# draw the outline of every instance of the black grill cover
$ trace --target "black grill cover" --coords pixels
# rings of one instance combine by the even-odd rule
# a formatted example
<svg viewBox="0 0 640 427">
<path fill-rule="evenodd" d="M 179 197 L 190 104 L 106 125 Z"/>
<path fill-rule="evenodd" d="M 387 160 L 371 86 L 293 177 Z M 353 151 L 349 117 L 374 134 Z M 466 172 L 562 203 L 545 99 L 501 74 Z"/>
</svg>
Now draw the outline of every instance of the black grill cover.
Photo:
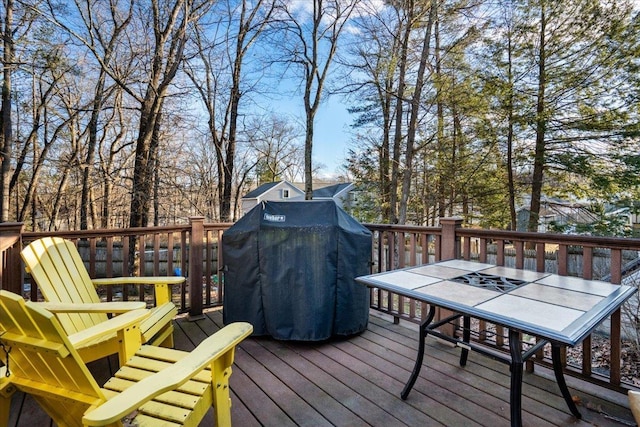
<svg viewBox="0 0 640 427">
<path fill-rule="evenodd" d="M 369 307 L 369 292 L 366 287 L 355 282 L 354 277 L 369 274 L 371 254 L 371 232 L 331 201 L 265 202 L 252 209 L 223 234 L 222 245 L 224 268 L 224 322 L 247 321 L 254 326 L 254 335 L 270 335 L 276 339 L 309 341 L 324 340 L 336 335 L 349 335 L 363 331 L 367 327 Z"/>
</svg>

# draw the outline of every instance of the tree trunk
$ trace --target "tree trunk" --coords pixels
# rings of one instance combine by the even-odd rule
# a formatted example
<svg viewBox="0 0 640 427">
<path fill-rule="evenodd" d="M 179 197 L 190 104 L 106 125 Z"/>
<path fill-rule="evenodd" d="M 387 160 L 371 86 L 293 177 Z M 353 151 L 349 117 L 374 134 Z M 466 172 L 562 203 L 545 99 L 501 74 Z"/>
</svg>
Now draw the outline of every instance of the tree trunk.
<svg viewBox="0 0 640 427">
<path fill-rule="evenodd" d="M 153 159 L 158 142 L 163 104 L 169 85 L 173 80 L 183 59 L 183 50 L 187 39 L 186 30 L 190 17 L 188 2 L 178 0 L 174 5 L 168 22 L 160 22 L 158 0 L 153 0 L 153 7 L 154 13 L 153 20 L 155 43 L 150 60 L 153 65 L 150 73 L 145 96 L 141 103 L 140 125 L 136 142 L 136 148 L 130 209 L 131 213 L 130 222 L 130 227 L 143 227 L 148 225 L 150 202 L 152 194 L 153 170 Z M 182 21 L 178 27 L 178 17 L 182 12 Z"/>
<path fill-rule="evenodd" d="M 446 179 L 448 167 L 447 165 L 445 136 L 444 129 L 445 118 L 444 117 L 444 104 L 443 95 L 441 89 L 441 85 L 437 85 L 436 104 L 437 126 L 436 132 L 437 144 L 437 208 L 437 218 L 444 218 L 446 215 Z M 441 69 L 440 46 L 440 38 L 439 25 L 436 21 L 435 38 L 435 66 L 436 80 L 441 81 L 443 80 Z"/>
<path fill-rule="evenodd" d="M 546 58 L 545 43 L 546 19 L 545 15 L 544 2 L 542 2 L 541 7 L 540 35 L 539 42 L 539 58 L 538 56 L 539 67 L 536 114 L 536 134 L 533 175 L 532 178 L 531 203 L 529 212 L 528 231 L 534 232 L 538 230 L 545 159 L 545 137 L 546 129 L 545 106 L 546 72 L 546 67 L 545 62 Z"/>
<path fill-rule="evenodd" d="M 424 76 L 426 69 L 429 54 L 432 26 L 435 19 L 438 3 L 436 0 L 432 0 L 428 21 L 423 40 L 422 48 L 415 86 L 411 102 L 411 108 L 408 129 L 406 150 L 405 159 L 406 157 L 402 186 L 401 200 L 399 212 L 399 224 L 405 224 L 407 217 L 407 207 L 410 191 L 414 152 L 414 146 L 418 122 L 418 116 L 420 108 L 422 91 L 424 84 Z"/>
<path fill-rule="evenodd" d="M 133 177 L 132 191 L 130 213 L 130 227 L 142 227 L 148 225 L 148 219 L 149 203 L 151 192 L 152 175 L 151 152 L 151 142 L 153 131 L 153 122 L 154 118 L 151 117 L 149 101 L 143 107 L 141 116 L 138 137 L 136 143 L 136 150 Z"/>
<path fill-rule="evenodd" d="M 0 222 L 5 222 L 9 220 L 10 197 L 11 162 L 13 147 L 12 122 L 12 104 L 11 99 L 12 85 L 11 76 L 13 68 L 14 60 L 13 23 L 13 0 L 6 0 L 5 5 L 5 25 L 3 31 L 3 47 L 4 51 L 3 60 L 2 109 L 0 119 L 0 123 L 2 139 L 0 146 L 0 151 L 2 158 L 1 162 L 0 181 Z"/>
<path fill-rule="evenodd" d="M 513 156 L 514 122 L 514 82 L 513 80 L 512 35 L 510 30 L 508 34 L 508 89 L 507 112 L 508 117 L 507 144 L 507 162 L 508 188 L 509 206 L 511 230 L 517 231 L 517 217 L 515 203 L 516 192 L 515 190 Z"/>
<path fill-rule="evenodd" d="M 313 189 L 312 178 L 313 178 L 312 171 L 312 151 L 313 145 L 314 123 L 315 111 L 313 111 L 309 108 L 306 115 L 306 123 L 305 146 L 304 162 L 305 166 L 305 200 L 311 200 L 312 198 Z"/>
<path fill-rule="evenodd" d="M 383 114 L 383 132 L 382 141 L 379 153 L 379 158 L 380 170 L 379 175 L 380 185 L 382 222 L 391 223 L 390 204 L 391 184 L 390 173 L 390 133 L 392 121 L 391 114 L 392 96 L 393 80 L 392 79 L 385 79 L 385 90 L 380 94 Z"/>
<path fill-rule="evenodd" d="M 413 24 L 414 2 L 410 0 L 408 7 L 408 14 L 406 18 L 406 25 L 400 48 L 401 52 L 399 59 L 398 86 L 395 109 L 395 129 L 391 175 L 390 212 L 391 225 L 399 222 L 398 213 L 398 192 L 396 183 L 400 181 L 400 166 L 401 149 L 403 137 L 404 96 L 405 90 L 405 84 L 408 56 L 408 45 Z"/>
<path fill-rule="evenodd" d="M 104 71 L 101 71 L 96 88 L 91 116 L 88 126 L 88 139 L 87 150 L 85 160 L 82 166 L 83 170 L 80 211 L 80 230 L 88 230 L 88 212 L 90 200 L 90 190 L 92 186 L 92 179 L 93 163 L 97 144 L 98 124 L 102 104 L 105 76 Z"/>
<path fill-rule="evenodd" d="M 229 222 L 231 219 L 231 206 L 233 175 L 236 149 L 238 113 L 241 96 L 240 88 L 243 56 L 242 53 L 244 36 L 241 31 L 238 37 L 236 48 L 236 58 L 234 65 L 232 79 L 232 85 L 230 97 L 230 117 L 228 143 L 227 143 L 223 174 L 224 181 L 222 198 L 222 202 L 220 208 L 220 218 L 222 222 Z"/>
</svg>

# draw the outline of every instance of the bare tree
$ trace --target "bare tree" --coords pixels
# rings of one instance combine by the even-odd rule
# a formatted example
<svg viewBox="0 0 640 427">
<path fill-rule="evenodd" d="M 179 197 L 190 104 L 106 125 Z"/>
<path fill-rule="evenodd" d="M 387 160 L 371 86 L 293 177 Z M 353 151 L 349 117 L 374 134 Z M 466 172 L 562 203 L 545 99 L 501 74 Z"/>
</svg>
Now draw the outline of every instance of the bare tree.
<svg viewBox="0 0 640 427">
<path fill-rule="evenodd" d="M 377 153 L 377 179 L 371 179 L 377 186 L 376 192 L 380 207 L 381 218 L 382 222 L 392 222 L 390 197 L 395 185 L 391 180 L 391 157 L 393 116 L 397 80 L 396 76 L 400 38 L 396 35 L 401 26 L 401 10 L 397 8 L 380 8 L 378 3 L 370 0 L 359 4 L 360 14 L 353 24 L 357 26 L 358 42 L 349 44 L 346 52 L 348 56 L 341 55 L 340 59 L 344 65 L 345 76 L 341 76 L 345 86 L 340 90 L 347 93 L 352 105 L 349 110 L 354 115 L 353 126 L 360 130 L 357 138 L 359 157 L 354 151 L 349 168 L 358 168 L 358 164 L 369 164 L 368 158 L 371 152 Z"/>
<path fill-rule="evenodd" d="M 220 4 L 227 6 L 226 17 L 223 21 L 215 24 L 215 28 L 221 28 L 221 41 L 211 37 L 208 33 L 216 33 L 208 26 L 199 27 L 195 37 L 197 54 L 203 69 L 197 70 L 189 64 L 185 69 L 197 89 L 208 113 L 208 125 L 212 140 L 216 149 L 219 191 L 220 219 L 225 222 L 231 220 L 231 203 L 233 187 L 235 161 L 242 98 L 256 82 L 246 82 L 244 68 L 248 53 L 268 25 L 273 14 L 275 5 L 274 0 L 259 0 L 251 4 L 245 0 L 235 2 L 229 1 Z M 228 58 L 228 62 L 219 63 L 221 58 Z M 230 74 L 230 82 L 225 78 L 225 74 Z M 219 44 L 223 49 L 218 49 Z"/>
<path fill-rule="evenodd" d="M 284 118 L 271 115 L 255 119 L 248 127 L 246 133 L 247 145 L 253 152 L 256 158 L 257 168 L 256 174 L 260 182 L 272 182 L 285 178 L 292 181 L 303 164 L 303 149 L 298 142 L 299 132 L 296 127 L 288 123 Z"/>
<path fill-rule="evenodd" d="M 90 202 L 90 190 L 92 186 L 92 173 L 99 137 L 99 122 L 107 94 L 106 88 L 107 74 L 106 70 L 111 66 L 111 62 L 114 56 L 117 42 L 131 21 L 134 1 L 130 1 L 126 8 L 119 8 L 116 2 L 102 3 L 110 17 L 109 21 L 111 25 L 106 25 L 104 21 L 98 22 L 100 14 L 95 9 L 99 10 L 101 3 L 96 3 L 86 0 L 84 8 L 78 8 L 88 33 L 88 39 L 93 51 L 102 55 L 100 61 L 102 65 L 98 72 L 98 76 L 93 94 L 93 100 L 90 119 L 88 125 L 88 140 L 83 168 L 82 191 L 80 209 L 80 229 L 88 229 L 88 210 Z"/>
<path fill-rule="evenodd" d="M 128 85 L 125 89 L 140 102 L 140 115 L 132 185 L 130 227 L 139 227 L 148 225 L 153 180 L 154 158 L 157 152 L 162 121 L 162 112 L 167 93 L 183 59 L 183 50 L 189 35 L 187 29 L 197 18 L 203 5 L 190 0 L 176 0 L 170 4 L 156 0 L 150 0 L 151 36 L 147 41 L 151 45 L 146 59 L 149 66 L 143 97 L 138 96 Z"/>
<path fill-rule="evenodd" d="M 24 38 L 25 34 L 28 34 L 36 18 L 27 8 L 20 7 L 16 10 L 14 0 L 3 0 L 1 5 L 3 9 L 2 24 L 2 45 L 3 49 L 2 62 L 3 69 L 2 74 L 2 88 L 0 110 L 0 222 L 9 221 L 11 186 L 12 177 L 11 170 L 14 152 L 14 132 L 13 105 L 12 100 L 15 96 L 13 85 L 13 75 L 17 69 L 20 61 L 16 52 L 16 42 Z"/>
<path fill-rule="evenodd" d="M 4 222 L 8 220 L 9 214 L 9 200 L 10 194 L 9 189 L 12 153 L 13 138 L 12 131 L 12 119 L 11 112 L 12 108 L 11 97 L 12 72 L 14 65 L 13 17 L 14 5 L 13 0 L 5 0 L 4 5 L 5 10 L 3 34 L 3 69 L 2 100 L 0 120 L 0 137 L 2 138 L 0 142 L 0 152 L 2 155 L 2 160 L 0 170 L 0 189 L 1 193 L 0 206 L 0 222 Z"/>
<path fill-rule="evenodd" d="M 398 219 L 401 224 L 406 223 L 407 213 L 407 207 L 410 191 L 413 160 L 415 148 L 416 136 L 418 124 L 418 115 L 421 108 L 421 100 L 423 88 L 425 84 L 425 74 L 430 52 L 430 40 L 432 36 L 432 27 L 435 20 L 438 4 L 437 0 L 431 0 L 428 9 L 429 9 L 427 23 L 424 32 L 420 57 L 414 90 L 411 97 L 405 156 L 405 169 L 402 181 L 402 193 Z"/>
<path fill-rule="evenodd" d="M 123 104 L 122 89 L 116 88 L 110 115 L 102 114 L 102 121 L 105 129 L 98 141 L 98 180 L 101 184 L 101 206 L 100 223 L 102 228 L 113 226 L 123 227 L 126 225 L 121 220 L 118 212 L 128 211 L 127 205 L 130 200 L 125 200 L 125 193 L 128 197 L 129 191 L 123 191 L 123 176 L 127 176 L 126 168 L 133 163 L 133 154 L 132 149 L 134 141 L 128 138 L 131 125 L 131 120 Z"/>
<path fill-rule="evenodd" d="M 325 85 L 329 70 L 335 57 L 340 37 L 344 33 L 347 23 L 360 0 L 313 0 L 309 2 L 292 2 L 280 0 L 280 8 L 286 19 L 285 47 L 289 63 L 300 68 L 303 76 L 303 101 L 305 112 L 305 199 L 311 199 L 313 191 L 313 170 L 312 159 L 315 117 L 322 100 Z M 306 10 L 305 6 L 311 4 L 311 10 Z"/>
</svg>

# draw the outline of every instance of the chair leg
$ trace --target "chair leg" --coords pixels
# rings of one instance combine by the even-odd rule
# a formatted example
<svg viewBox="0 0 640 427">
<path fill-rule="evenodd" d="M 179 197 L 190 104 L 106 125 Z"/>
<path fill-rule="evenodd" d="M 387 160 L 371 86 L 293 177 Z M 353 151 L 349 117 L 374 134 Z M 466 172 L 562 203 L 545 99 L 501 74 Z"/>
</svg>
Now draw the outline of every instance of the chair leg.
<svg viewBox="0 0 640 427">
<path fill-rule="evenodd" d="M 124 366 L 127 362 L 136 352 L 142 346 L 140 329 L 136 327 L 118 331 L 119 351 L 118 350 L 119 362 L 120 367 Z"/>
<path fill-rule="evenodd" d="M 0 427 L 7 427 L 9 422 L 9 415 L 11 404 L 12 397 L 16 390 L 17 390 L 15 386 L 8 381 L 4 381 L 0 380 Z M 4 371 L 2 373 L 4 376 Z"/>
<path fill-rule="evenodd" d="M 10 397 L 0 396 L 0 427 L 4 427 L 8 426 L 9 418 L 9 412 L 11 403 L 11 399 Z"/>
<path fill-rule="evenodd" d="M 216 427 L 231 427 L 231 402 L 229 386 L 229 378 L 231 374 L 231 366 L 233 362 L 233 356 L 234 350 L 231 350 L 223 356 L 214 361 L 211 371 L 213 379 L 213 399 L 215 422 Z"/>
<path fill-rule="evenodd" d="M 633 416 L 636 423 L 640 423 L 640 392 L 629 390 L 628 393 L 628 397 L 631 411 Z"/>
</svg>

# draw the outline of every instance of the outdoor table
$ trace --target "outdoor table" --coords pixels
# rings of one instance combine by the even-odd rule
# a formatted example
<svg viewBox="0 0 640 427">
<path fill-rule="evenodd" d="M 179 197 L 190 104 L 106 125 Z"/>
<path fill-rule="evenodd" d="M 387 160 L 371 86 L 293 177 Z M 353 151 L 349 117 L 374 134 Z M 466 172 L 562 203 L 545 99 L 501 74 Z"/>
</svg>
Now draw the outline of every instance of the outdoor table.
<svg viewBox="0 0 640 427">
<path fill-rule="evenodd" d="M 633 287 L 613 284 L 606 282 L 512 268 L 461 260 L 451 260 L 358 277 L 357 281 L 370 287 L 385 290 L 429 304 L 429 312 L 420 327 L 419 347 L 414 369 L 401 394 L 402 399 L 406 399 L 419 374 L 423 359 L 426 335 L 430 334 L 455 344 L 461 348 L 460 365 L 465 366 L 469 350 L 473 350 L 510 365 L 511 376 L 510 393 L 511 426 L 522 426 L 521 403 L 523 364 L 547 343 L 551 344 L 554 375 L 561 392 L 572 414 L 578 418 L 582 418 L 565 383 L 561 358 L 561 347 L 577 345 L 592 332 L 605 318 L 618 309 L 637 289 Z M 488 347 L 470 341 L 470 317 L 505 327 L 508 331 L 510 355 L 491 351 Z M 462 339 L 440 333 L 436 328 L 463 317 Z M 452 316 L 434 321 L 437 306 L 454 312 Z M 527 348 L 523 348 L 522 334 L 538 337 L 538 341 Z"/>
</svg>

